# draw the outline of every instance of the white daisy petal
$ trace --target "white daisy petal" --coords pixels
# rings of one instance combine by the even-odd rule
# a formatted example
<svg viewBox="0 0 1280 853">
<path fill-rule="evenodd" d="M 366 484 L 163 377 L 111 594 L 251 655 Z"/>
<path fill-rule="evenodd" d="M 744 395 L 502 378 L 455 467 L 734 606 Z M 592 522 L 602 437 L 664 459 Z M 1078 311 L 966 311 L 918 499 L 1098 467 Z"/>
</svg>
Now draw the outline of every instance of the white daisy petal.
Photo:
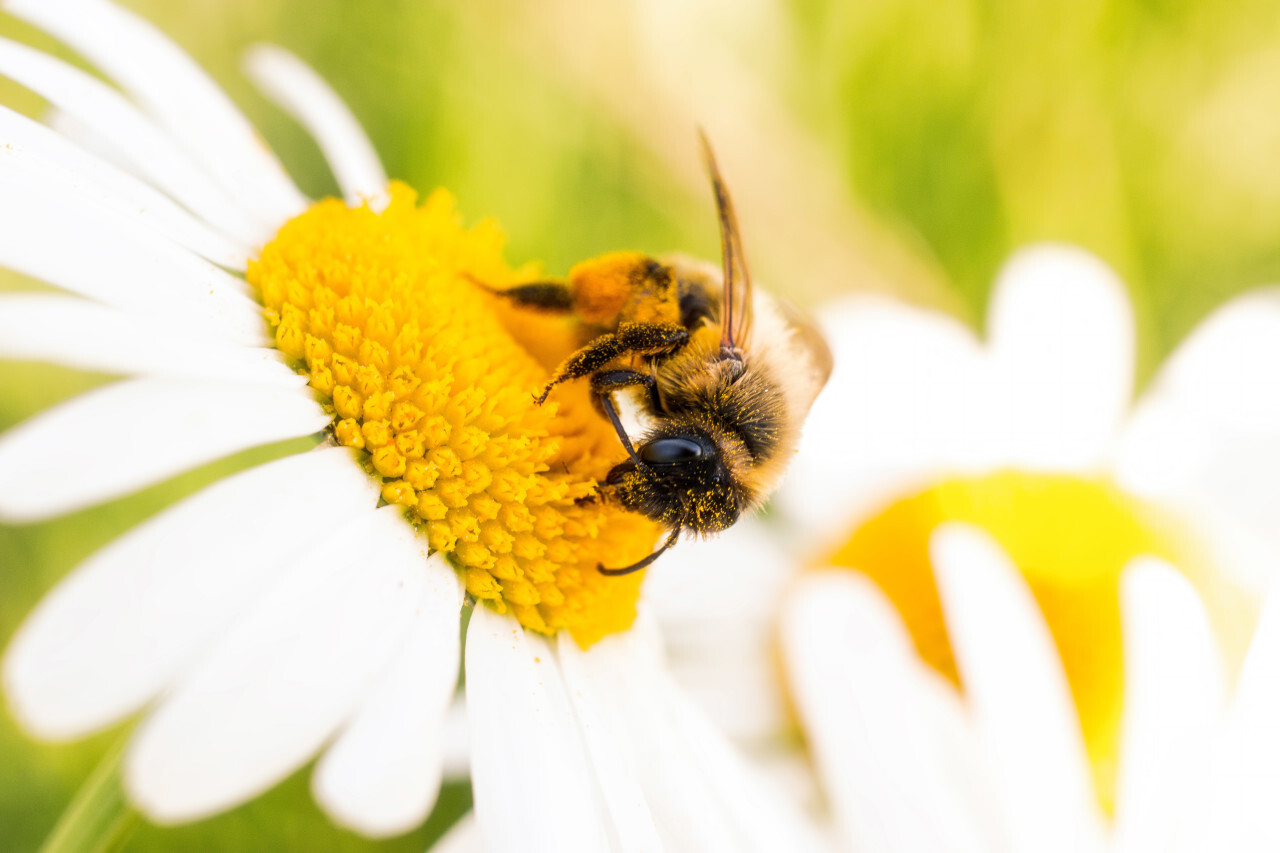
<svg viewBox="0 0 1280 853">
<path fill-rule="evenodd" d="M 608 655 L 592 655 L 583 661 L 586 674 L 600 685 L 595 695 L 609 706 L 605 711 L 622 731 L 622 742 L 629 745 L 637 770 L 642 773 L 642 782 L 651 815 L 667 847 L 676 851 L 695 850 L 704 853 L 736 853 L 743 850 L 741 838 L 713 790 L 708 786 L 701 766 L 676 733 L 671 713 L 663 699 L 664 686 L 653 678 L 653 670 L 642 658 L 657 651 L 638 649 L 633 630 L 607 639 L 611 646 L 623 646 Z"/>
<path fill-rule="evenodd" d="M 474 609 L 467 633 L 465 661 L 467 705 L 471 731 L 476 733 L 472 745 L 472 778 L 476 817 L 487 849 L 493 853 L 547 851 L 551 853 L 596 853 L 609 849 L 607 831 L 598 808 L 589 767 L 567 692 L 552 651 L 544 639 L 525 631 L 512 617 L 500 616 L 481 604 Z"/>
<path fill-rule="evenodd" d="M 0 359 L 43 361 L 96 372 L 184 377 L 232 382 L 261 382 L 299 389 L 307 380 L 284 365 L 278 350 L 236 347 L 212 339 L 203 341 L 188 334 L 171 334 L 140 318 L 86 300 L 46 294 L 16 293 L 0 295 Z"/>
<path fill-rule="evenodd" d="M 399 650 L 425 592 L 427 546 L 404 520 L 401 508 L 392 506 L 353 519 L 292 562 L 276 585 L 228 633 L 218 646 L 176 685 L 171 695 L 140 727 L 126 755 L 123 780 L 132 799 L 150 819 L 163 823 L 191 820 L 221 811 L 265 790 L 302 765 L 343 722 Z"/>
<path fill-rule="evenodd" d="M 443 724 L 442 745 L 443 776 L 446 781 L 470 780 L 470 731 L 464 694 L 459 692 L 446 712 Z"/>
<path fill-rule="evenodd" d="M 591 678 L 601 687 L 595 694 L 613 707 L 605 712 L 622 727 L 624 741 L 632 745 L 638 769 L 644 774 L 644 790 L 652 814 L 668 847 L 675 850 L 726 851 L 823 850 L 825 846 L 785 792 L 773 788 L 732 750 L 722 734 L 712 727 L 669 678 L 661 659 L 661 641 L 651 621 L 642 614 L 631 630 L 604 640 L 615 648 L 608 654 L 583 656 L 583 662 Z"/>
<path fill-rule="evenodd" d="M 318 74 L 294 55 L 274 45 L 257 45 L 246 55 L 246 70 L 262 91 L 308 130 L 320 146 L 349 204 L 356 205 L 386 194 L 387 178 L 373 146 L 348 107 Z"/>
<path fill-rule="evenodd" d="M 25 171 L 44 184 L 62 184 L 101 205 L 113 215 L 133 219 L 148 226 L 182 246 L 224 267 L 243 270 L 250 253 L 249 245 L 235 242 L 213 231 L 168 198 L 132 176 L 84 151 L 48 128 L 0 105 L 0 138 L 5 144 L 0 150 L 0 169 Z"/>
<path fill-rule="evenodd" d="M 1270 851 L 1280 847 L 1280 819 L 1274 805 L 1280 797 L 1280 584 L 1276 584 L 1268 595 L 1238 681 L 1225 736 L 1219 748 L 1213 775 L 1207 788 L 1211 808 L 1201 850 Z"/>
<path fill-rule="evenodd" d="M 351 514 L 374 507 L 378 491 L 346 450 L 320 450 L 275 461 L 221 481 L 147 521 L 90 557 L 47 596 L 19 630 L 5 656 L 4 680 L 13 711 L 26 729 L 43 738 L 59 740 L 81 736 L 121 719 L 155 696 L 192 654 L 209 642 L 254 595 L 276 578 L 286 559 Z"/>
<path fill-rule="evenodd" d="M 0 244 L 0 265 L 96 300 L 180 328 L 188 328 L 247 345 L 262 345 L 268 342 L 261 309 L 248 295 L 248 286 L 231 274 L 180 248 L 141 225 L 114 216 L 57 187 L 44 185 L 26 175 L 0 173 L 0 230 L 6 237 Z"/>
<path fill-rule="evenodd" d="M 1036 469 L 1061 470 L 1096 469 L 1106 461 L 1114 436 L 1131 399 L 1134 377 L 1134 323 L 1125 287 L 1107 266 L 1085 251 L 1065 246 L 1043 246 L 1019 252 L 1006 264 L 994 289 L 988 323 L 990 349 L 998 382 L 1007 395 L 1007 419 L 1004 432 L 1010 444 L 1008 462 Z"/>
<path fill-rule="evenodd" d="M 1154 384 L 1159 390 L 1194 402 L 1207 419 L 1244 431 L 1280 431 L 1280 396 L 1266 391 L 1280 385 L 1280 290 L 1274 288 L 1238 297 L 1217 309 L 1194 329 L 1162 366 Z"/>
<path fill-rule="evenodd" d="M 47 31 L 76 49 L 139 101 L 244 208 L 258 212 L 272 222 L 281 223 L 302 212 L 308 204 L 267 147 L 232 102 L 191 58 L 148 22 L 133 13 L 102 0 L 9 0 L 4 7 L 12 14 Z"/>
<path fill-rule="evenodd" d="M 332 420 L 305 392 L 272 387 L 156 378 L 123 381 L 82 395 L 37 415 L 0 436 L 0 519 L 30 521 L 51 517 L 132 492 L 192 468 L 248 448 L 319 432 Z"/>
<path fill-rule="evenodd" d="M 430 847 L 431 853 L 486 853 L 487 849 L 481 835 L 479 826 L 473 810 L 462 817 L 437 841 Z"/>
<path fill-rule="evenodd" d="M 937 770 L 947 781 L 950 791 L 969 813 L 965 816 L 988 840 L 988 849 L 1004 850 L 1003 817 L 997 791 L 991 779 L 989 764 L 976 736 L 971 715 L 956 687 L 940 674 L 928 667 L 917 665 L 918 687 L 926 696 L 917 706 L 939 751 Z"/>
<path fill-rule="evenodd" d="M 782 640 L 792 692 L 848 849 L 910 852 L 922 850 L 985 851 L 992 847 L 956 794 L 961 790 L 939 775 L 942 765 L 932 726 L 935 717 L 922 712 L 935 695 L 921 686 L 915 649 L 895 610 L 871 581 L 847 571 L 814 574 L 803 579 L 784 608 Z"/>
<path fill-rule="evenodd" d="M 267 240 L 278 222 L 255 218 L 256 214 L 237 205 L 159 128 L 118 92 L 92 76 L 60 60 L 24 45 L 0 37 L 0 73 L 16 81 L 52 103 L 63 113 L 79 122 L 135 172 L 144 177 L 216 228 L 244 243 L 252 245 Z"/>
<path fill-rule="evenodd" d="M 1131 562 L 1120 579 L 1124 630 L 1124 712 L 1118 770 L 1115 850 L 1157 853 L 1174 849 L 1176 840 L 1184 834 L 1184 821 L 1197 810 L 1196 782 L 1208 775 L 1211 736 L 1224 704 L 1224 677 L 1206 613 L 1193 587 L 1172 565 L 1148 556 Z"/>
<path fill-rule="evenodd" d="M 979 733 L 993 761 L 995 785 L 1007 807 L 1007 824 L 1015 850 L 1086 852 L 1101 849 L 1102 838 L 1081 731 L 1060 659 L 1038 608 L 1007 556 L 988 534 L 967 524 L 950 523 L 940 526 L 930 540 L 930 552 L 949 635 Z"/>
<path fill-rule="evenodd" d="M 1194 491 L 1194 480 L 1221 451 L 1220 443 L 1199 412 L 1199 402 L 1184 400 L 1152 390 L 1137 403 L 1117 439 L 1114 474 L 1119 485 L 1132 493 L 1154 499 L 1159 499 Z"/>
<path fill-rule="evenodd" d="M 942 469 L 982 467 L 999 449 L 979 415 L 984 412 L 983 355 L 974 334 L 952 318 L 882 300 L 864 297 L 843 302 L 824 311 L 822 326 L 833 351 L 835 367 L 828 384 L 815 403 L 804 428 L 802 446 L 779 497 L 790 521 L 825 534 L 839 531 L 889 497 L 898 495 Z"/>
<path fill-rule="evenodd" d="M 783 588 L 795 572 L 794 558 L 772 539 L 760 522 L 745 518 L 713 540 L 683 541 L 648 570 L 641 594 L 662 626 L 669 668 L 686 691 L 708 712 L 719 728 L 735 739 L 770 739 L 788 723 L 773 653 L 772 627 Z"/>
<path fill-rule="evenodd" d="M 439 554 L 429 557 L 424 568 L 427 584 L 422 605 L 395 661 L 370 692 L 357 713 L 316 767 L 312 785 L 317 800 L 335 821 L 368 837 L 386 837 L 408 831 L 424 821 L 435 801 L 442 779 L 444 720 L 456 688 L 460 654 L 459 618 L 464 592 L 455 571 Z"/>
<path fill-rule="evenodd" d="M 665 739 L 673 735 L 678 748 L 689 755 L 705 786 L 716 798 L 736 836 L 734 850 L 768 853 L 783 849 L 798 851 L 823 851 L 827 845 L 786 792 L 773 786 L 740 756 L 664 672 L 654 672 L 651 684 L 658 686 L 658 696 L 665 709 L 664 717 L 670 720 L 673 732 L 661 735 Z"/>
<path fill-rule="evenodd" d="M 558 637 L 558 651 L 566 686 L 580 724 L 596 781 L 612 824 L 614 850 L 639 853 L 664 850 L 636 772 L 637 756 L 627 748 L 628 741 L 616 720 L 610 717 L 607 693 L 609 688 L 595 677 L 594 671 L 600 668 L 625 667 L 627 663 L 625 652 L 613 638 L 605 638 L 584 653 L 567 633 L 563 632 Z"/>
<path fill-rule="evenodd" d="M 1270 390 L 1280 386 L 1280 292 L 1274 288 L 1235 298 L 1198 325 L 1163 366 L 1125 433 L 1118 465 L 1121 483 L 1145 495 L 1189 503 L 1229 517 L 1228 523 L 1249 528 L 1273 550 L 1280 545 L 1280 395 Z"/>
</svg>

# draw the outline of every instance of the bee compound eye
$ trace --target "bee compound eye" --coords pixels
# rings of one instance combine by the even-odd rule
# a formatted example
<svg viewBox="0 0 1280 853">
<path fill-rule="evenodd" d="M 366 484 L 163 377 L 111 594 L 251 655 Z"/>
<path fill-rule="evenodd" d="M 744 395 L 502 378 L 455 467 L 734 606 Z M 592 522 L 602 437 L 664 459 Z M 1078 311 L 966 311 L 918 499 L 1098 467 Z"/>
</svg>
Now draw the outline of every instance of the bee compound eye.
<svg viewBox="0 0 1280 853">
<path fill-rule="evenodd" d="M 657 465 L 668 465 L 689 462 L 702 457 L 704 452 L 701 444 L 689 438 L 675 437 L 653 441 L 643 447 L 640 452 L 641 459 L 647 463 Z"/>
</svg>

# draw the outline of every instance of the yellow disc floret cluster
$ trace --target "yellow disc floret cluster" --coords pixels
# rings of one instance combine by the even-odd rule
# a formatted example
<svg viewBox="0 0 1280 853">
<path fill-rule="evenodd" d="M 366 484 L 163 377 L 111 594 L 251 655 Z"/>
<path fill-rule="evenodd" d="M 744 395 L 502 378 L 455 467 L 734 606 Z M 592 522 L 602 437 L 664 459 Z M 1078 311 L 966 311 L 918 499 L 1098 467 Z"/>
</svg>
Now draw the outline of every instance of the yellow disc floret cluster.
<svg viewBox="0 0 1280 853">
<path fill-rule="evenodd" d="M 326 199 L 284 226 L 246 273 L 260 292 L 277 344 L 334 414 L 333 437 L 340 444 L 361 450 L 386 502 L 400 505 L 425 534 L 432 549 L 446 555 L 460 571 L 469 594 L 543 633 L 567 630 L 584 646 L 632 624 L 640 577 L 602 577 L 597 565 L 626 565 L 650 552 L 658 533 L 652 524 L 598 498 L 597 484 L 622 453 L 608 424 L 594 413 L 583 389 L 567 388 L 539 407 L 533 399 L 548 379 L 548 367 L 577 346 L 570 320 L 514 316 L 476 282 L 499 286 L 515 279 L 501 257 L 501 233 L 489 223 L 463 229 L 450 196 L 439 190 L 418 207 L 414 191 L 395 183 L 381 212 Z"/>
<path fill-rule="evenodd" d="M 955 683 L 961 684 L 947 636 L 929 557 L 929 534 L 944 521 L 966 522 L 984 528 L 999 542 L 1022 573 L 1045 616 L 1068 677 L 1093 767 L 1099 800 L 1107 810 L 1112 806 L 1124 685 L 1118 579 L 1126 563 L 1141 555 L 1152 555 L 1194 568 L 1194 544 L 1183 541 L 1171 520 L 1105 481 L 1062 475 L 1006 471 L 980 477 L 950 479 L 893 504 L 859 527 L 851 539 L 829 560 L 831 564 L 856 568 L 870 575 L 899 609 L 922 657 Z"/>
</svg>

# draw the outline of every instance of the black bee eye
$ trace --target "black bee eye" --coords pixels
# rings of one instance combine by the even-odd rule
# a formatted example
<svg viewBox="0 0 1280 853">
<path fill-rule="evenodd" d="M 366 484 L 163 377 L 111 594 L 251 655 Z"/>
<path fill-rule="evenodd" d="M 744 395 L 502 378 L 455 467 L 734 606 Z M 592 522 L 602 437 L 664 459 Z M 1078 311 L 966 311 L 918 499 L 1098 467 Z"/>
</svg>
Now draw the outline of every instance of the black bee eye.
<svg viewBox="0 0 1280 853">
<path fill-rule="evenodd" d="M 687 438 L 676 437 L 656 440 L 644 446 L 639 453 L 644 462 L 657 465 L 683 463 L 692 461 L 699 458 L 703 455 L 703 447 L 697 442 Z"/>
</svg>

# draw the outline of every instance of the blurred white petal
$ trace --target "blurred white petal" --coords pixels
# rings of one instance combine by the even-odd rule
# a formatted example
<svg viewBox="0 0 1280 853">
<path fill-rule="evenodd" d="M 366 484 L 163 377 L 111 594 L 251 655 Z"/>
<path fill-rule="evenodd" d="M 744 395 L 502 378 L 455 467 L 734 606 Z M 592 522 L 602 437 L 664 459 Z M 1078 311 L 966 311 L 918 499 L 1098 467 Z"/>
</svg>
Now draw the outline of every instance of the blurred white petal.
<svg viewBox="0 0 1280 853">
<path fill-rule="evenodd" d="M 1280 396 L 1272 392 L 1280 381 L 1280 290 L 1270 289 L 1238 297 L 1218 308 L 1200 322 L 1162 365 L 1154 385 L 1159 391 L 1195 402 L 1203 417 L 1243 432 L 1280 432 Z"/>
<path fill-rule="evenodd" d="M 586 655 L 583 662 L 600 688 L 598 694 L 612 705 L 610 716 L 622 727 L 624 741 L 632 745 L 651 812 L 666 843 L 673 850 L 728 851 L 823 850 L 826 846 L 785 790 L 775 789 L 757 768 L 749 766 L 672 682 L 661 659 L 661 645 L 653 624 L 642 614 L 630 631 L 606 639 L 614 648 L 606 655 Z"/>
<path fill-rule="evenodd" d="M 1102 849 L 1102 832 L 1079 721 L 1057 650 L 1036 604 L 1014 565 L 986 532 L 966 524 L 950 523 L 940 526 L 931 537 L 930 552 L 948 631 L 977 730 L 993 763 L 995 784 L 1006 807 L 1006 821 L 1014 849 L 1079 853 Z"/>
<path fill-rule="evenodd" d="M 1209 621 L 1195 589 L 1175 568 L 1160 560 L 1148 557 L 1132 561 L 1121 577 L 1124 655 L 1124 706 L 1117 780 L 1115 850 L 1136 853 L 1159 853 L 1175 849 L 1175 842 L 1185 834 L 1185 826 L 1202 805 L 1198 785 L 1209 773 L 1210 744 L 1223 710 L 1225 678 Z"/>
<path fill-rule="evenodd" d="M 257 219 L 254 213 L 241 208 L 153 122 L 117 91 L 91 75 L 40 51 L 6 39 L 0 39 L 0 73 L 16 81 L 52 103 L 64 114 L 74 119 L 114 152 L 118 153 L 131 168 L 221 231 L 247 244 L 255 244 L 269 239 L 272 227 L 280 223 Z"/>
<path fill-rule="evenodd" d="M 660 622 L 670 670 L 685 691 L 712 717 L 719 728 L 735 739 L 761 740 L 773 738 L 788 722 L 775 660 L 772 631 L 783 589 L 796 571 L 794 556 L 781 547 L 758 520 L 743 519 L 713 540 L 690 539 L 681 543 L 648 569 L 641 595 Z"/>
<path fill-rule="evenodd" d="M 1274 807 L 1280 799 L 1280 585 L 1275 585 L 1268 596 L 1237 683 L 1236 692 L 1205 792 L 1209 807 L 1207 825 L 1198 839 L 1203 850 L 1266 851 L 1280 849 L 1280 815 Z"/>
<path fill-rule="evenodd" d="M 935 694 L 922 686 L 921 663 L 895 609 L 871 581 L 845 570 L 811 575 L 800 582 L 784 610 L 782 640 L 792 690 L 847 849 L 908 853 L 921 850 L 988 851 L 993 847 L 956 793 L 965 789 L 939 774 L 943 764 L 932 723 L 936 717 L 923 711 Z"/>
<path fill-rule="evenodd" d="M 10 0 L 4 6 L 9 13 L 43 29 L 73 47 L 138 100 L 242 206 L 280 224 L 301 212 L 307 204 L 274 156 L 233 103 L 191 58 L 148 22 L 129 11 L 102 0 Z"/>
<path fill-rule="evenodd" d="M 449 829 L 447 833 L 431 846 L 431 853 L 488 853 L 485 845 L 473 810 L 464 815 Z"/>
<path fill-rule="evenodd" d="M 805 423 L 801 447 L 780 498 L 790 522 L 829 537 L 888 499 L 920 484 L 940 469 L 980 467 L 991 462 L 998 449 L 987 426 L 982 352 L 972 333 L 954 320 L 938 314 L 877 299 L 859 298 L 835 305 L 822 314 L 823 327 L 835 359 L 835 370 Z"/>
<path fill-rule="evenodd" d="M 377 154 L 364 131 L 347 106 L 320 76 L 294 55 L 274 45 L 257 45 L 250 50 L 245 61 L 246 70 L 263 92 L 307 129 L 320 146 L 349 204 L 356 205 L 386 194 L 387 178 Z"/>
<path fill-rule="evenodd" d="M 1280 386 L 1280 290 L 1272 288 L 1235 298 L 1203 320 L 1165 362 L 1126 431 L 1117 468 L 1123 485 L 1149 497 L 1192 503 L 1216 515 L 1228 515 L 1231 523 L 1249 528 L 1274 549 L 1280 549 L 1280 395 L 1273 390 Z"/>
<path fill-rule="evenodd" d="M 291 562 L 280 580 L 175 687 L 162 705 L 139 727 L 126 756 L 124 778 L 129 795 L 150 820 L 165 823 L 191 820 L 215 813 L 259 794 L 305 763 L 344 722 L 402 646 L 426 588 L 426 543 L 415 535 L 397 506 L 357 515 Z"/>
<path fill-rule="evenodd" d="M 1071 247 L 1046 245 L 1020 251 L 1004 266 L 993 292 L 988 323 L 989 345 L 997 381 L 1008 402 L 1005 427 L 1010 462 L 1036 470 L 1094 471 L 1107 462 L 1114 436 L 1131 401 L 1134 377 L 1134 323 L 1126 289 L 1113 272 L 1093 255 Z"/>
</svg>

